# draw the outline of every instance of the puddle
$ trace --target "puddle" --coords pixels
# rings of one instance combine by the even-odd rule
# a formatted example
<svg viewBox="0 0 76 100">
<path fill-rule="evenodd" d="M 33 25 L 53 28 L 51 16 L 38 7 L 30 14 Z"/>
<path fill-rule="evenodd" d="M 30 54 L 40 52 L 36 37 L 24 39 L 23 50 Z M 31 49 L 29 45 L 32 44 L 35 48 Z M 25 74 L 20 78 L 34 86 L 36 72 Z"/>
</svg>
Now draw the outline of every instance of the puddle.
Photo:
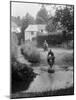
<svg viewBox="0 0 76 100">
<path fill-rule="evenodd" d="M 67 71 L 62 68 L 62 69 L 58 67 L 60 66 L 58 66 L 53 67 L 55 68 L 55 72 L 53 73 L 48 73 L 46 67 L 44 67 L 45 71 L 41 69 L 43 69 L 43 67 L 41 68 L 36 68 L 35 67 L 34 72 L 38 73 L 38 74 L 31 84 L 30 85 L 28 89 L 29 90 L 23 91 L 23 93 L 30 92 L 43 92 L 51 90 L 55 90 L 67 88 L 73 85 L 73 71 L 72 70 L 68 70 Z M 72 69 L 74 67 L 70 68 Z"/>
</svg>

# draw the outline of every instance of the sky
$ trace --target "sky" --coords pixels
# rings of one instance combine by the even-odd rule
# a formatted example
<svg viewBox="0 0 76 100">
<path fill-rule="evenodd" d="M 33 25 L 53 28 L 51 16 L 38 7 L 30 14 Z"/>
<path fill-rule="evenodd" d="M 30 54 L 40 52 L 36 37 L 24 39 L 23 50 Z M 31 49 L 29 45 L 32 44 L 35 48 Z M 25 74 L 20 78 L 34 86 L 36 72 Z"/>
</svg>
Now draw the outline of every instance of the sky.
<svg viewBox="0 0 76 100">
<path fill-rule="evenodd" d="M 12 2 L 11 10 L 12 12 L 12 16 L 16 16 L 14 17 L 20 16 L 21 18 L 27 14 L 25 13 L 28 13 L 35 18 L 36 18 L 36 15 L 39 10 L 40 10 L 41 6 L 41 4 L 31 3 L 24 3 L 16 2 Z M 50 10 L 51 15 L 54 15 L 55 14 L 55 10 L 54 5 L 45 5 L 46 10 L 49 12 Z"/>
</svg>

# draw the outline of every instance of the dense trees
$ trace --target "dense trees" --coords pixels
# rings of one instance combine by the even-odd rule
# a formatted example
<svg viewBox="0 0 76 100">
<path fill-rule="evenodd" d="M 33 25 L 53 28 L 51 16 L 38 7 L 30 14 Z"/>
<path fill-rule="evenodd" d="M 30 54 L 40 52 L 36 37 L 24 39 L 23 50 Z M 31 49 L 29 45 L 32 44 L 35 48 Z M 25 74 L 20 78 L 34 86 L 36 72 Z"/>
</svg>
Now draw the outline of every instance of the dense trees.
<svg viewBox="0 0 76 100">
<path fill-rule="evenodd" d="M 47 37 L 46 38 L 49 44 L 50 44 L 49 41 L 51 41 L 51 44 L 57 43 L 55 44 L 62 44 L 60 43 L 66 44 L 66 42 L 68 47 L 68 43 L 69 44 L 72 39 L 73 41 L 74 35 L 73 37 L 74 29 L 74 6 L 70 5 L 60 5 L 62 6 L 56 5 L 54 9 L 55 9 L 55 13 L 54 16 L 47 15 L 49 16 L 49 17 L 46 27 L 46 29 L 50 34 L 52 31 L 52 34 L 51 36 Z M 42 37 L 40 42 L 41 44 L 42 39 Z M 59 32 L 61 33 L 62 30 L 62 34 L 58 34 L 60 33 Z M 43 40 L 44 42 L 45 38 L 45 36 Z M 53 37 L 51 38 L 49 40 L 49 37 Z M 56 34 L 53 34 L 54 33 L 56 33 Z M 57 35 L 57 33 L 57 31 L 58 33 Z M 54 36 L 56 35 L 56 37 Z M 40 40 L 40 37 L 39 38 Z"/>
<path fill-rule="evenodd" d="M 64 6 L 66 7 L 60 9 L 56 9 L 56 11 L 54 19 L 55 22 L 60 22 L 63 29 L 63 35 L 62 33 L 63 37 L 63 39 L 66 43 L 67 41 L 67 46 L 68 44 L 68 42 L 71 36 L 71 40 L 72 39 L 74 31 L 74 6 L 70 6 L 72 5 L 68 6 Z M 72 32 L 72 36 L 71 34 Z"/>
<path fill-rule="evenodd" d="M 60 27 L 64 30 L 68 32 L 70 32 L 74 30 L 74 7 L 70 5 L 71 6 L 67 5 L 68 6 L 60 6 L 62 7 L 56 6 L 55 10 L 56 8 L 55 15 L 51 17 L 50 15 L 50 17 L 46 28 L 48 32 L 54 31 L 56 29 Z M 59 24 L 60 22 L 60 26 Z"/>
<path fill-rule="evenodd" d="M 56 11 L 54 19 L 55 22 L 60 22 L 63 28 L 69 32 L 74 30 L 74 7 L 72 6 L 65 6 L 65 7 L 60 9 L 56 9 Z"/>
<path fill-rule="evenodd" d="M 39 11 L 37 12 L 36 19 L 33 18 L 35 17 L 32 17 L 28 12 L 21 20 L 19 16 L 18 17 L 14 17 L 13 20 L 14 21 L 16 22 L 18 26 L 21 26 L 21 36 L 22 34 L 21 38 L 24 39 L 24 31 L 28 26 L 30 24 L 46 24 L 46 28 L 47 32 L 49 32 L 50 33 L 55 31 L 55 33 L 58 29 L 63 30 L 63 34 L 64 38 L 66 37 L 67 33 L 71 33 L 72 32 L 73 34 L 74 28 L 74 6 L 70 5 L 66 5 L 62 6 L 64 5 L 58 6 L 60 5 L 55 5 L 53 9 L 55 10 L 55 14 L 53 16 L 49 14 L 47 10 L 46 9 L 46 5 L 41 5 L 41 7 Z M 53 11 L 49 10 L 52 11 L 50 13 Z"/>
<path fill-rule="evenodd" d="M 30 24 L 46 24 L 48 21 L 48 13 L 45 7 L 43 6 L 45 5 L 42 5 L 40 10 L 38 12 L 36 16 L 36 19 L 34 19 L 28 12 L 25 17 L 22 18 L 22 20 L 21 31 L 23 35 L 22 36 L 24 39 L 24 31 L 28 26 Z"/>
<path fill-rule="evenodd" d="M 22 18 L 22 22 L 21 31 L 23 35 L 23 39 L 24 37 L 24 31 L 28 26 L 30 24 L 34 24 L 35 22 L 33 17 L 28 13 L 27 13 L 25 17 Z"/>
<path fill-rule="evenodd" d="M 63 6 L 63 4 L 60 8 L 57 4 L 54 9 L 56 9 L 55 14 L 54 16 L 50 16 L 48 13 L 48 12 L 43 4 L 38 12 L 37 11 L 36 19 L 34 19 L 28 12 L 21 20 L 19 16 L 17 17 L 12 17 L 12 20 L 19 26 L 21 26 L 22 33 L 24 33 L 24 31 L 27 27 L 29 24 L 35 24 L 33 23 L 38 24 L 47 24 L 47 27 L 46 28 L 48 32 L 49 32 L 55 31 L 56 28 L 61 27 L 69 32 L 74 30 L 74 6 L 68 5 Z M 60 21 L 60 26 L 58 26 L 58 24 Z"/>
<path fill-rule="evenodd" d="M 54 18 L 52 16 L 51 19 L 50 17 L 46 26 L 46 30 L 49 32 L 54 32 L 56 30 L 57 24 L 54 20 Z"/>
<path fill-rule="evenodd" d="M 15 22 L 18 26 L 21 26 L 22 22 L 20 16 L 16 17 L 12 16 L 11 19 L 11 21 Z"/>
<path fill-rule="evenodd" d="M 38 12 L 36 18 L 36 24 L 46 24 L 48 21 L 48 13 L 44 5 L 43 4 L 41 8 Z"/>
</svg>

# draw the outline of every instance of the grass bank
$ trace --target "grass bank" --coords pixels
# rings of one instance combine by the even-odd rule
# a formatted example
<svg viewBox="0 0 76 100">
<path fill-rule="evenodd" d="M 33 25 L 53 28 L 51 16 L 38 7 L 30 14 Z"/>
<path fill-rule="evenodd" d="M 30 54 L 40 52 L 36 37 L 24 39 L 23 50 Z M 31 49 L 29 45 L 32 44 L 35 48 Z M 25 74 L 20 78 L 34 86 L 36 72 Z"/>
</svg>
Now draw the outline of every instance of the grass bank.
<svg viewBox="0 0 76 100">
<path fill-rule="evenodd" d="M 42 97 L 55 96 L 63 96 L 70 95 L 74 95 L 74 87 L 72 86 L 70 87 L 65 89 L 61 89 L 53 91 L 52 90 L 43 92 L 39 92 L 35 93 L 37 92 L 33 93 L 35 92 L 31 93 L 20 93 L 12 94 L 11 97 L 13 99 L 21 98 L 25 98 L 38 97 Z"/>
</svg>

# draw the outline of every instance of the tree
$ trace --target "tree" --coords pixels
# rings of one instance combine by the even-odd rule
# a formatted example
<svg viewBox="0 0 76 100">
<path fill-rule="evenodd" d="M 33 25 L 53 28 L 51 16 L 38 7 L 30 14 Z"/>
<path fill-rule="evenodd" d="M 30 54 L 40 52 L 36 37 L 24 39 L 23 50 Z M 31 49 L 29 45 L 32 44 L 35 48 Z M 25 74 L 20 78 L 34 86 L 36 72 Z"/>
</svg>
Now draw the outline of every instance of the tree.
<svg viewBox="0 0 76 100">
<path fill-rule="evenodd" d="M 20 16 L 16 17 L 12 16 L 11 19 L 11 21 L 15 22 L 18 26 L 21 26 L 22 20 L 21 22 Z"/>
<path fill-rule="evenodd" d="M 35 22 L 33 17 L 28 13 L 26 15 L 22 20 L 21 33 L 22 31 L 22 37 L 24 40 L 24 31 L 28 26 L 30 24 L 34 24 Z"/>
<path fill-rule="evenodd" d="M 45 7 L 44 6 L 43 4 L 42 6 L 38 13 L 37 14 L 36 19 L 36 23 L 39 24 L 46 24 L 48 20 L 48 13 Z"/>
<path fill-rule="evenodd" d="M 52 32 L 56 30 L 57 24 L 57 23 L 53 21 L 53 17 L 51 17 L 48 21 L 47 26 L 46 24 L 46 29 L 48 32 Z"/>
<path fill-rule="evenodd" d="M 68 45 L 69 40 L 68 36 L 71 36 L 71 40 L 72 38 L 73 33 L 72 35 L 70 34 L 71 32 L 74 33 L 73 30 L 74 32 L 74 6 L 70 6 L 72 5 L 68 6 L 63 7 L 65 8 L 56 9 L 56 11 L 54 19 L 55 22 L 60 22 L 63 29 L 62 33 L 63 39 L 63 41 L 67 43 L 67 47 Z"/>
<path fill-rule="evenodd" d="M 72 6 L 66 6 L 62 9 L 61 7 L 61 9 L 57 9 L 55 14 L 54 21 L 57 22 L 61 22 L 62 27 L 68 31 L 69 32 L 74 30 L 74 7 Z"/>
</svg>

